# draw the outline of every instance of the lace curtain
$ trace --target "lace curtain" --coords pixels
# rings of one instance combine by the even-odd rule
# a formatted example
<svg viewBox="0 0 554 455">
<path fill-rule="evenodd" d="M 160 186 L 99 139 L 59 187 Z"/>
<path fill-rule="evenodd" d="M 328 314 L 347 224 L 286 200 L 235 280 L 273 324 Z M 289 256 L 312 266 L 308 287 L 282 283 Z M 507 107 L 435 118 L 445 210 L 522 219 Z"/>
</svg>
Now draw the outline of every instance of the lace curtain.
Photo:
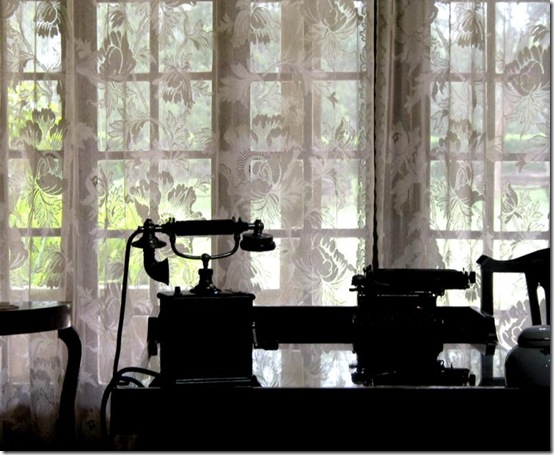
<svg viewBox="0 0 554 455">
<path fill-rule="evenodd" d="M 3 301 L 71 300 L 74 325 L 84 343 L 76 406 L 78 440 L 93 443 L 100 438 L 100 402 L 113 373 L 127 238 L 146 220 L 261 219 L 278 246 L 272 253 L 238 253 L 212 263 L 216 286 L 254 292 L 256 305 L 356 305 L 350 279 L 366 267 L 440 267 L 473 270 L 481 253 L 505 260 L 550 245 L 550 6 L 547 1 L 293 0 L 54 1 L 2 0 L 0 88 L 2 207 L 0 234 L 7 248 L 0 250 L 0 291 Z M 0 338 L 2 428 L 18 445 L 52 443 L 66 352 L 53 332 Z M 286 345 L 275 351 L 254 350 L 252 368 L 264 386 L 352 387 L 349 366 L 353 359 L 350 345 Z M 119 366 L 157 367 L 158 358 L 146 354 L 147 320 L 157 307 L 157 291 L 196 285 L 199 262 L 177 258 L 166 247 L 156 253 L 170 261 L 170 285 L 155 282 L 145 274 L 141 250 L 133 250 L 129 266 L 129 285 Z M 496 296 L 498 330 L 502 346 L 509 350 L 527 319 L 523 280 L 500 287 L 508 294 Z M 199 237 L 179 239 L 183 251 L 214 254 L 229 248 L 227 238 Z M 449 363 L 479 370 L 473 351 L 450 345 L 444 354 Z M 468 292 L 446 293 L 441 305 L 479 305 L 479 280 Z"/>
</svg>

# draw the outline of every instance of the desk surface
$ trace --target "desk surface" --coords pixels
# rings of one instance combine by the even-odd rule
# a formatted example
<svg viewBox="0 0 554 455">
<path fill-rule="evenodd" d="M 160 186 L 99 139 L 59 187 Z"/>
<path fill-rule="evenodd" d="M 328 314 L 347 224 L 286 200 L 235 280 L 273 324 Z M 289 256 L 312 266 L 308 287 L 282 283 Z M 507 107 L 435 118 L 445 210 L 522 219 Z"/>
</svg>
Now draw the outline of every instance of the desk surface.
<svg viewBox="0 0 554 455">
<path fill-rule="evenodd" d="M 71 327 L 71 306 L 69 302 L 51 301 L 27 301 L 25 302 L 0 302 L 0 336 L 39 332 L 65 329 Z"/>
<path fill-rule="evenodd" d="M 112 394 L 110 426 L 112 434 L 138 434 L 136 450 L 186 450 L 325 451 L 404 451 L 408 450 L 473 451 L 550 450 L 550 389 L 518 389 L 502 387 L 398 387 L 306 388 L 178 386 L 169 388 L 116 387 Z"/>
</svg>

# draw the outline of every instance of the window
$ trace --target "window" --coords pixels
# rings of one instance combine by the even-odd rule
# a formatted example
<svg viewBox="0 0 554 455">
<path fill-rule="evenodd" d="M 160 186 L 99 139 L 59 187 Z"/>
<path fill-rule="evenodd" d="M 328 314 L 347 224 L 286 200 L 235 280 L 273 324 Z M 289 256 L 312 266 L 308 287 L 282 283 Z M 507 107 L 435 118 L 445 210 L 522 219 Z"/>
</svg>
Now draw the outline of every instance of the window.
<svg viewBox="0 0 554 455">
<path fill-rule="evenodd" d="M 10 83 L 4 82 L 2 87 L 3 111 L 0 122 L 5 133 L 2 145 L 7 152 L 3 154 L 4 192 L 9 202 L 9 216 L 3 217 L 2 228 L 5 237 L 8 224 L 17 233 L 11 237 L 9 257 L 10 265 L 9 281 L 10 287 L 2 285 L 2 296 L 4 300 L 25 298 L 25 292 L 20 293 L 30 282 L 32 287 L 42 290 L 41 297 L 53 296 L 46 289 L 59 287 L 64 280 L 61 253 L 62 240 L 64 175 L 63 146 L 65 136 L 64 107 L 63 103 L 62 44 L 57 22 L 47 20 L 57 14 L 55 6 L 49 3 L 23 2 L 16 14 L 8 15 L 7 26 L 19 34 L 9 34 L 6 38 L 6 62 L 4 70 L 14 75 Z M 16 38 L 29 34 L 36 38 L 29 41 Z M 24 19 L 28 17 L 38 17 L 36 22 Z"/>
<path fill-rule="evenodd" d="M 78 401 L 81 414 L 97 412 L 99 391 L 111 378 L 119 315 L 127 238 L 149 217 L 155 222 L 239 217 L 247 221 L 261 219 L 278 244 L 276 251 L 257 254 L 242 251 L 212 263 L 216 286 L 254 292 L 256 305 L 355 305 L 357 295 L 350 291 L 352 278 L 370 264 L 382 267 L 443 267 L 475 270 L 477 258 L 484 253 L 503 260 L 550 245 L 550 6 L 547 1 L 291 0 L 117 0 L 12 0 L 2 3 L 0 77 L 2 210 L 0 236 L 8 247 L 0 250 L 0 291 L 3 300 L 72 300 L 75 323 L 85 347 Z M 325 386 L 350 380 L 341 350 L 292 346 L 280 353 L 255 359 L 270 384 Z M 42 334 L 0 342 L 5 397 L 15 382 L 23 384 L 13 411 L 31 395 L 29 409 L 41 409 L 46 399 L 30 376 L 55 380 L 57 358 L 43 351 Z M 138 365 L 143 361 L 148 321 L 165 286 L 146 276 L 141 251 L 132 248 L 122 365 Z M 174 257 L 167 246 L 156 251 L 158 260 L 170 259 L 170 286 L 194 287 L 200 263 Z M 229 250 L 231 239 L 198 236 L 178 239 L 183 251 L 210 254 Z M 514 341 L 519 329 L 524 297 L 517 297 L 516 311 L 503 307 L 498 326 L 504 339 Z M 478 305 L 479 283 L 467 292 L 447 294 L 444 305 Z M 12 342 L 27 348 L 27 356 L 12 356 Z"/>
<path fill-rule="evenodd" d="M 121 266 L 126 235 L 148 217 L 159 223 L 171 216 L 178 220 L 238 217 L 248 220 L 261 219 L 279 244 L 276 251 L 253 256 L 240 252 L 231 260 L 212 261 L 215 286 L 255 292 L 257 305 L 354 305 L 357 297 L 350 291 L 351 277 L 366 265 L 366 204 L 364 186 L 367 180 L 368 130 L 361 126 L 369 105 L 360 102 L 368 91 L 365 51 L 366 15 L 362 2 L 340 5 L 331 10 L 326 2 L 194 2 L 125 2 L 100 2 L 89 17 L 96 17 L 96 36 L 88 18 L 83 24 L 99 52 L 78 51 L 78 66 L 95 56 L 98 81 L 83 73 L 83 77 L 94 84 L 96 103 L 85 102 L 87 119 L 94 119 L 97 141 L 92 146 L 91 178 L 98 196 L 98 228 L 106 233 L 99 241 L 99 282 L 108 296 L 121 280 Z M 134 336 L 145 341 L 146 317 L 159 287 L 144 274 L 141 254 L 131 256 L 133 315 L 129 320 Z M 168 247 L 159 253 L 170 258 L 170 286 L 194 287 L 200 263 L 174 258 Z M 180 246 L 187 251 L 215 253 L 230 249 L 222 239 L 202 238 L 180 239 Z M 105 338 L 114 328 L 108 323 Z"/>
<path fill-rule="evenodd" d="M 431 71 L 434 76 L 430 83 L 430 151 L 431 223 L 442 252 L 448 263 L 456 268 L 463 268 L 465 258 L 457 252 L 480 250 L 496 258 L 515 257 L 549 245 L 550 122 L 550 5 L 546 2 L 509 2 L 505 1 L 461 2 L 436 2 L 437 13 L 431 29 Z M 514 302 L 508 295 L 498 298 L 499 302 Z M 506 276 L 506 285 L 497 288 L 509 289 L 512 277 Z"/>
<path fill-rule="evenodd" d="M 431 28 L 430 89 L 430 174 L 431 224 L 441 255 L 450 266 L 461 269 L 484 253 L 498 259 L 508 259 L 550 246 L 550 5 L 545 2 L 461 2 L 436 2 L 436 16 Z M 494 375 L 503 376 L 504 354 L 516 344 L 520 331 L 531 323 L 527 305 L 528 295 L 524 274 L 495 274 L 495 319 L 500 350 L 494 364 Z M 467 293 L 449 293 L 444 300 L 451 305 L 467 305 L 468 297 L 478 305 L 478 295 Z M 544 318 L 546 300 L 541 303 Z"/>
</svg>

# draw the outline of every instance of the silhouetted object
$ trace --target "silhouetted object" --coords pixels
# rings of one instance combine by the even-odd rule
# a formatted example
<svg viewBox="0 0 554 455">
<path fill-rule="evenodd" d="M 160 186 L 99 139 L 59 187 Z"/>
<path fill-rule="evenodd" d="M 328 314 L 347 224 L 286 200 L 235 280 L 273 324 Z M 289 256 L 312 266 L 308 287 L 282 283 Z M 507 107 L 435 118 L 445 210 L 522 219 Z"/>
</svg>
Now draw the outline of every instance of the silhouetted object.
<svg viewBox="0 0 554 455">
<path fill-rule="evenodd" d="M 150 218 L 144 222 L 143 229 L 143 234 L 140 239 L 132 243 L 133 248 L 134 247 L 143 249 L 144 260 L 143 261 L 145 270 L 150 277 L 156 281 L 169 284 L 169 264 L 167 258 L 160 262 L 155 259 L 155 249 L 164 248 L 167 244 L 167 243 L 158 239 L 155 234 L 156 227 Z"/>
<path fill-rule="evenodd" d="M 444 320 L 437 311 L 436 298 L 443 295 L 446 289 L 466 289 L 475 282 L 475 274 L 448 269 L 373 269 L 369 266 L 364 269 L 364 275 L 355 275 L 352 280 L 358 295 L 358 310 L 354 319 L 354 338 L 353 347 L 357 357 L 356 371 L 352 375 L 354 383 L 369 385 L 474 385 L 475 378 L 468 369 L 447 367 L 437 358 L 443 349 Z"/>
<path fill-rule="evenodd" d="M 518 338 L 517 345 L 512 348 L 508 354 L 505 361 L 505 373 L 506 385 L 509 387 L 550 387 L 551 373 L 550 344 L 551 346 L 551 329 L 550 325 L 537 325 L 523 329 Z"/>
<path fill-rule="evenodd" d="M 151 388 L 160 384 L 171 386 L 180 383 L 188 384 L 259 385 L 252 373 L 252 319 L 251 310 L 255 295 L 236 291 L 220 291 L 212 282 L 213 270 L 208 267 L 209 261 L 233 255 L 240 246 L 243 250 L 260 252 L 273 250 L 276 246 L 271 235 L 263 233 L 264 226 L 260 219 L 251 224 L 238 219 L 177 221 L 173 218 L 163 224 L 156 224 L 149 218 L 126 240 L 125 263 L 121 291 L 121 303 L 113 368 L 113 376 L 103 393 L 101 405 L 101 429 L 104 441 L 108 444 L 109 434 L 107 416 L 108 401 L 113 390 L 131 383 L 141 383 L 129 373 L 147 374 L 153 377 Z M 173 293 L 160 292 L 158 296 L 160 300 L 159 315 L 150 317 L 148 321 L 147 345 L 149 355 L 158 355 L 158 343 L 161 347 L 160 372 L 140 367 L 126 367 L 119 370 L 119 360 L 121 352 L 131 251 L 132 247 L 143 249 L 144 269 L 153 280 L 169 284 L 169 260 L 157 261 L 154 250 L 165 247 L 167 243 L 157 238 L 156 233 L 167 235 L 173 252 L 178 257 L 202 261 L 198 284 L 188 291 L 183 291 L 177 285 Z M 233 235 L 234 245 L 231 250 L 214 256 L 204 253 L 198 256 L 181 252 L 176 245 L 177 236 L 211 236 L 215 235 Z M 222 359 L 212 357 L 215 351 L 222 351 Z"/>
<path fill-rule="evenodd" d="M 358 383 L 368 385 L 391 384 L 420 385 L 471 385 L 472 378 L 467 369 L 443 368 L 436 358 L 445 343 L 468 343 L 485 352 L 494 353 L 497 341 L 493 318 L 482 313 L 478 307 L 436 306 L 435 298 L 447 289 L 463 289 L 473 281 L 473 273 L 444 270 L 383 270 L 376 275 L 368 270 L 368 278 L 358 275 L 353 279 L 359 290 L 359 306 L 251 306 L 254 295 L 233 291 L 224 291 L 211 295 L 201 295 L 183 291 L 178 287 L 172 292 L 158 294 L 161 304 L 160 314 L 149 318 L 148 343 L 150 355 L 158 355 L 158 343 L 166 354 L 160 360 L 162 371 L 172 376 L 171 383 L 198 382 L 202 378 L 213 383 L 217 377 L 228 377 L 228 383 L 237 382 L 234 378 L 242 377 L 242 384 L 250 381 L 250 368 L 251 345 L 256 349 L 275 350 L 282 344 L 327 343 L 352 344 L 358 356 L 358 367 L 352 378 Z M 186 358 L 197 356 L 191 350 L 197 350 L 205 356 L 191 364 Z M 375 276 L 380 277 L 377 284 L 378 291 L 371 287 Z"/>
<path fill-rule="evenodd" d="M 76 442 L 75 409 L 75 402 L 82 351 L 81 339 L 72 324 L 71 313 L 71 303 L 60 301 L 29 301 L 27 302 L 0 303 L 0 336 L 16 335 L 57 330 L 58 338 L 63 341 L 67 349 L 67 360 L 59 404 L 58 418 L 56 424 L 55 450 L 74 450 Z M 7 451 L 11 449 L 8 443 L 1 448 Z M 3 441 L 0 437 L 0 446 Z"/>
<path fill-rule="evenodd" d="M 544 324 L 550 325 L 550 307 L 551 303 L 550 288 L 550 248 L 545 248 L 513 259 L 503 260 L 494 259 L 485 255 L 480 256 L 477 261 L 481 269 L 481 311 L 494 317 L 493 286 L 493 274 L 498 273 L 524 273 L 529 301 L 529 311 L 532 326 Z M 493 378 L 493 357 L 489 352 L 481 355 L 482 363 L 482 376 L 481 385 L 505 384 L 505 378 Z M 539 286 L 543 288 L 545 296 L 546 306 L 545 311 L 546 321 L 542 321 L 538 290 Z"/>
<path fill-rule="evenodd" d="M 132 243 L 132 246 L 143 249 L 145 270 L 150 277 L 156 281 L 169 284 L 169 266 L 167 258 L 162 261 L 156 261 L 154 250 L 166 246 L 166 242 L 160 240 L 155 236 L 156 232 L 166 234 L 169 238 L 173 253 L 179 257 L 202 261 L 203 268 L 199 270 L 199 283 L 190 291 L 199 294 L 215 294 L 220 291 L 212 282 L 213 271 L 208 268 L 209 261 L 224 258 L 232 255 L 238 250 L 239 246 L 246 251 L 261 252 L 274 250 L 276 246 L 272 236 L 263 232 L 264 226 L 260 219 L 252 223 L 243 222 L 239 217 L 238 221 L 233 219 L 225 220 L 200 220 L 178 221 L 172 219 L 162 225 L 156 225 L 150 219 L 146 219 L 142 227 L 137 232 L 143 234 L 140 239 Z M 179 251 L 176 245 L 176 237 L 181 236 L 213 236 L 216 235 L 234 235 L 234 247 L 229 251 L 215 255 L 204 253 L 200 255 L 187 254 Z"/>
<path fill-rule="evenodd" d="M 251 224 L 240 220 L 206 220 L 176 221 L 172 219 L 166 223 L 157 226 L 147 218 L 142 228 L 143 236 L 131 245 L 143 249 L 145 270 L 152 279 L 169 284 L 169 268 L 166 259 L 160 262 L 155 259 L 154 250 L 167 245 L 156 237 L 157 232 L 168 236 L 172 251 L 176 256 L 187 259 L 200 260 L 203 266 L 198 270 L 199 280 L 196 286 L 186 292 L 176 285 L 174 292 L 159 292 L 160 309 L 158 318 L 150 318 L 148 341 L 150 354 L 157 353 L 157 344 L 160 344 L 160 364 L 161 376 L 158 381 L 163 385 L 186 384 L 198 384 L 253 385 L 258 383 L 252 375 L 252 305 L 255 298 L 253 294 L 229 290 L 220 290 L 213 282 L 213 270 L 208 267 L 209 261 L 231 256 L 240 248 L 246 251 L 259 252 L 272 251 L 276 246 L 272 236 L 263 232 L 264 226 L 260 219 Z M 214 255 L 207 254 L 195 255 L 182 252 L 176 247 L 176 237 L 181 236 L 198 236 L 233 235 L 235 245 L 228 251 Z"/>
<path fill-rule="evenodd" d="M 539 325 L 543 323 L 550 325 L 550 307 L 551 301 L 550 290 L 550 248 L 545 248 L 522 256 L 517 258 L 506 260 L 499 260 L 483 255 L 476 261 L 481 267 L 481 309 L 489 314 L 494 315 L 493 299 L 493 273 L 524 273 L 528 292 L 529 302 L 529 309 L 531 317 L 532 325 Z M 545 293 L 546 307 L 546 321 L 542 321 L 537 291 L 538 287 L 542 287 Z"/>
</svg>

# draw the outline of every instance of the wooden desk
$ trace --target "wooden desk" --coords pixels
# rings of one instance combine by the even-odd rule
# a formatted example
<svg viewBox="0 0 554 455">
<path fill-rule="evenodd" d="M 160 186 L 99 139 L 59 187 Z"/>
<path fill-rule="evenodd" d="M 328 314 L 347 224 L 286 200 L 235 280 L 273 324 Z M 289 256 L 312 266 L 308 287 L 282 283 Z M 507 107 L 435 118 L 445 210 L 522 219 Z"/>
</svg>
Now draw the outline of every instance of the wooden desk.
<svg viewBox="0 0 554 455">
<path fill-rule="evenodd" d="M 514 389 L 502 387 L 366 387 L 340 388 L 280 388 L 184 385 L 167 388 L 116 387 L 111 396 L 111 435 L 137 435 L 135 450 L 220 451 L 462 451 L 550 451 L 550 389 Z"/>
<path fill-rule="evenodd" d="M 68 354 L 68 359 L 60 398 L 59 409 L 56 431 L 56 438 L 61 448 L 70 447 L 75 438 L 75 400 L 82 350 L 80 338 L 72 326 L 71 317 L 71 306 L 69 302 L 46 301 L 36 302 L 0 302 L 0 336 L 32 333 L 57 330 L 59 338 L 65 343 Z"/>
<path fill-rule="evenodd" d="M 117 386 L 111 392 L 108 439 L 105 450 L 119 448 L 117 436 L 133 435 L 133 450 L 212 451 L 416 451 L 526 451 L 550 449 L 550 390 L 463 386 L 396 386 L 325 388 L 287 387 L 254 387 L 225 384 L 168 384 L 160 387 Z M 357 307 L 271 307 L 253 306 L 252 313 L 257 343 L 264 349 L 275 349 L 282 343 L 350 343 L 355 342 L 353 320 Z M 494 319 L 470 307 L 444 307 L 436 311 L 444 321 L 443 343 L 466 343 L 483 347 L 483 351 L 492 355 L 497 347 Z M 183 300 L 195 300 L 197 297 L 181 296 L 174 299 L 164 296 L 166 318 L 150 317 L 149 343 L 154 354 L 161 339 L 160 363 L 163 364 L 164 336 L 169 333 L 178 335 L 170 340 L 170 349 L 179 349 L 185 317 L 204 322 L 205 318 L 195 316 Z M 198 345 L 204 347 L 203 341 L 215 335 L 207 329 L 206 335 L 198 334 Z M 182 355 L 183 369 L 191 370 L 190 356 Z"/>
</svg>

